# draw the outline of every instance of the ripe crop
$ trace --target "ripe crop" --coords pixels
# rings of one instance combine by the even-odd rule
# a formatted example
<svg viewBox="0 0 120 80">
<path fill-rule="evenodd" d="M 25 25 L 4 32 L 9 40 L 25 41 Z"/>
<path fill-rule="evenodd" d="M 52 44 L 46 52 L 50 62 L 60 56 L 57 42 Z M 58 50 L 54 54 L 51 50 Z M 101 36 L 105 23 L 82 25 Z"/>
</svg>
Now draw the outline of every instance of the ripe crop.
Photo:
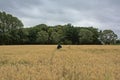
<svg viewBox="0 0 120 80">
<path fill-rule="evenodd" d="M 0 80 L 120 80 L 120 46 L 112 45 L 63 45 L 63 48 L 61 49 L 56 49 L 56 45 L 20 45 L 18 46 L 0 46 Z"/>
</svg>

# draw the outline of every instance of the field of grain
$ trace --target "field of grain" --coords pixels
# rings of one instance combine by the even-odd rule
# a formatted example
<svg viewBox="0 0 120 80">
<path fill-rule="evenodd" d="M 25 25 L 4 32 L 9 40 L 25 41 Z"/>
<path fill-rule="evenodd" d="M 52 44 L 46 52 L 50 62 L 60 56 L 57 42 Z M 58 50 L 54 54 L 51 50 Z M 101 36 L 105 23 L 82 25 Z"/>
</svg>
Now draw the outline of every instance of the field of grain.
<svg viewBox="0 0 120 80">
<path fill-rule="evenodd" d="M 107 46 L 99 45 L 63 45 L 63 48 L 58 50 L 56 49 L 56 45 L 20 45 L 16 46 L 0 46 L 0 80 L 120 80 L 120 46 L 111 46 L 105 45 Z"/>
</svg>

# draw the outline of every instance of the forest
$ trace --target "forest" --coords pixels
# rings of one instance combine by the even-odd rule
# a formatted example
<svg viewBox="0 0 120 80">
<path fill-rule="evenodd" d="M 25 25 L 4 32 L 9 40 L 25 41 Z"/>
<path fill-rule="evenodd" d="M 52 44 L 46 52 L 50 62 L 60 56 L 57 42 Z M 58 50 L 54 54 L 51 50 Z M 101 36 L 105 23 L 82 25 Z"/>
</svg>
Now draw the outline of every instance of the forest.
<svg viewBox="0 0 120 80">
<path fill-rule="evenodd" d="M 75 26 L 69 23 L 64 25 L 59 25 L 51 26 L 44 24 L 39 24 L 34 26 L 28 27 L 24 27 L 24 25 L 21 20 L 20 20 L 16 17 L 12 15 L 5 12 L 0 12 L 0 45 L 12 45 L 34 44 L 59 44 L 57 43 L 64 44 L 77 45 L 81 45 L 85 44 L 90 45 L 96 44 L 103 45 L 120 44 L 120 40 L 118 38 L 117 34 L 112 30 L 107 29 L 105 30 L 101 30 L 92 26 L 88 27 L 84 26 Z"/>
</svg>

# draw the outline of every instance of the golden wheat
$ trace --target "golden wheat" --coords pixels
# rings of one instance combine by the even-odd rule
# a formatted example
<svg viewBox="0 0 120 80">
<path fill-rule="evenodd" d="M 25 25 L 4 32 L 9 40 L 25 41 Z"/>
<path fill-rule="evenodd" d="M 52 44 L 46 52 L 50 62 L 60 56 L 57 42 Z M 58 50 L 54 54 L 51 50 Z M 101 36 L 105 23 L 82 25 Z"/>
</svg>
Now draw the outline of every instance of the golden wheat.
<svg viewBox="0 0 120 80">
<path fill-rule="evenodd" d="M 0 46 L 0 80 L 120 80 L 120 46 L 111 46 L 105 45 L 107 46 L 99 45 L 73 45 L 63 45 L 63 48 L 58 50 L 56 49 L 56 45 L 20 45 L 18 46 Z"/>
</svg>

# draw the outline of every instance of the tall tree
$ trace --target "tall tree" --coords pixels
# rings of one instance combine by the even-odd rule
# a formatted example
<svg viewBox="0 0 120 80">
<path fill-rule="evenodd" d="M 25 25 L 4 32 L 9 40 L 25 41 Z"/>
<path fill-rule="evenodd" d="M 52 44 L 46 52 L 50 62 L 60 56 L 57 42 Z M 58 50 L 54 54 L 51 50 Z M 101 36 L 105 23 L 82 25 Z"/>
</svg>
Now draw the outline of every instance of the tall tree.
<svg viewBox="0 0 120 80">
<path fill-rule="evenodd" d="M 98 41 L 99 35 L 99 33 L 97 28 L 90 27 L 86 28 L 91 31 L 93 34 L 92 38 L 93 36 L 93 44 L 101 44 L 99 40 Z"/>
<path fill-rule="evenodd" d="M 64 33 L 65 41 L 67 40 L 68 42 L 72 42 L 72 44 L 78 44 L 79 42 L 79 33 L 78 29 L 74 27 L 70 24 L 66 24 L 68 25 L 65 25 Z"/>
<path fill-rule="evenodd" d="M 101 32 L 99 39 L 105 44 L 115 44 L 117 40 L 118 37 L 117 36 L 112 30 L 103 30 L 105 31 Z"/>
<path fill-rule="evenodd" d="M 48 33 L 45 31 L 41 31 L 37 33 L 37 37 L 36 42 L 42 44 L 47 44 L 48 42 Z"/>
<path fill-rule="evenodd" d="M 14 31 L 23 27 L 23 25 L 21 21 L 16 17 L 15 17 L 10 14 L 6 14 L 6 12 L 0 12 L 0 38 L 1 36 L 0 44 L 9 44 L 10 38 L 7 38 L 10 36 L 9 32 Z"/>
<path fill-rule="evenodd" d="M 88 29 L 84 28 L 82 28 L 81 30 L 80 28 L 79 37 L 79 43 L 82 44 L 92 44 L 94 39 L 93 34 L 94 36 L 94 33 Z"/>
<path fill-rule="evenodd" d="M 116 44 L 120 44 L 120 40 L 119 38 L 116 42 Z"/>
<path fill-rule="evenodd" d="M 0 31 L 2 32 L 6 32 L 11 30 L 15 30 L 18 29 L 23 28 L 23 24 L 22 23 L 18 18 L 13 16 L 10 14 L 6 14 L 6 12 L 0 12 Z"/>
</svg>

